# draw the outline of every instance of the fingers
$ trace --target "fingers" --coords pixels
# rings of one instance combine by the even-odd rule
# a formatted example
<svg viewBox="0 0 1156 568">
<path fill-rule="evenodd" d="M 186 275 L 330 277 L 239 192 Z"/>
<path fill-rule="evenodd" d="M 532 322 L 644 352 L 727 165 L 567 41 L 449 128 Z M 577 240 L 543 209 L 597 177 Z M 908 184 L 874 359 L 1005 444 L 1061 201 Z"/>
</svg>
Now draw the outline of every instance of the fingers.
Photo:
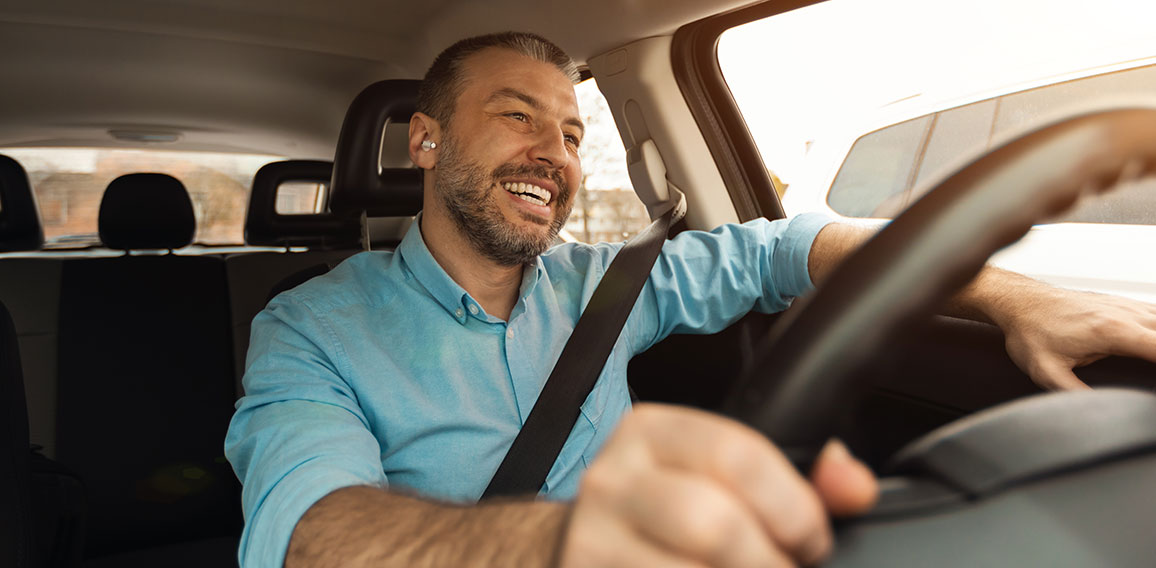
<svg viewBox="0 0 1156 568">
<path fill-rule="evenodd" d="M 689 471 L 706 477 L 725 488 L 748 507 L 778 548 L 799 562 L 812 563 L 826 556 L 831 548 L 832 538 L 822 503 L 812 488 L 778 449 L 759 433 L 737 422 L 704 412 L 652 413 L 645 410 L 636 424 L 653 443 L 649 448 L 659 466 Z"/>
<path fill-rule="evenodd" d="M 684 557 L 694 559 L 710 566 L 729 567 L 791 566 L 795 563 L 775 545 L 751 510 L 718 484 L 711 483 L 699 476 L 672 471 L 651 477 L 625 505 L 626 513 L 637 522 L 641 533 L 649 540 Z"/>
<path fill-rule="evenodd" d="M 1090 390 L 1089 386 L 1078 378 L 1073 371 L 1073 365 L 1066 364 L 1054 358 L 1046 358 L 1037 362 L 1030 373 L 1031 377 L 1036 384 L 1044 388 L 1052 390 Z"/>
<path fill-rule="evenodd" d="M 831 440 L 820 454 L 811 473 L 812 483 L 829 514 L 834 517 L 846 517 L 864 513 L 873 507 L 878 498 L 879 492 L 878 482 L 870 469 L 851 455 L 843 444 L 837 440 Z"/>
<path fill-rule="evenodd" d="M 672 553 L 644 538 L 640 538 L 633 527 L 625 523 L 623 519 L 597 507 L 593 507 L 587 502 L 579 501 L 575 506 L 574 517 L 581 516 L 590 521 L 581 523 L 572 522 L 556 564 L 561 568 L 595 567 L 604 568 L 630 568 L 642 566 L 661 568 L 705 568 L 702 563 Z"/>
<path fill-rule="evenodd" d="M 1041 387 L 1054 390 L 1084 389 L 1089 388 L 1071 370 L 1111 355 L 1141 358 L 1156 362 L 1156 306 L 1120 297 L 1048 288 L 1038 294 L 1049 299 L 1045 302 L 1025 302 L 1015 316 L 1004 323 L 1009 355 Z"/>
<path fill-rule="evenodd" d="M 1107 339 L 1110 343 L 1110 354 L 1123 356 L 1136 357 L 1156 362 L 1156 322 L 1143 322 L 1138 320 L 1124 325 Z"/>
<path fill-rule="evenodd" d="M 709 566 L 752 566 L 813 564 L 827 555 L 831 546 L 831 533 L 821 499 L 774 446 L 751 429 L 716 415 L 690 409 L 641 404 L 620 425 L 582 481 L 570 532 L 589 534 L 588 523 L 606 524 L 608 517 L 631 528 L 624 533 L 677 557 Z M 609 539 L 587 544 L 603 547 Z"/>
</svg>

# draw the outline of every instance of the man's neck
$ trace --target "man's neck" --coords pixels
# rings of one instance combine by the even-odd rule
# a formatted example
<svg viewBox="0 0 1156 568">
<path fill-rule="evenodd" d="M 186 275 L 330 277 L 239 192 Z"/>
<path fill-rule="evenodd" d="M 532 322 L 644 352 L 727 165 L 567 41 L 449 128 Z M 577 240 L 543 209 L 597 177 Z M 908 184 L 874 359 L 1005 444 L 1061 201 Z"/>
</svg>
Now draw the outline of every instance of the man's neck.
<svg viewBox="0 0 1156 568">
<path fill-rule="evenodd" d="M 479 253 L 446 215 L 427 215 L 423 213 L 420 227 L 425 244 L 436 261 L 449 276 L 478 302 L 486 313 L 507 321 L 517 300 L 523 274 L 523 266 L 502 266 Z"/>
</svg>

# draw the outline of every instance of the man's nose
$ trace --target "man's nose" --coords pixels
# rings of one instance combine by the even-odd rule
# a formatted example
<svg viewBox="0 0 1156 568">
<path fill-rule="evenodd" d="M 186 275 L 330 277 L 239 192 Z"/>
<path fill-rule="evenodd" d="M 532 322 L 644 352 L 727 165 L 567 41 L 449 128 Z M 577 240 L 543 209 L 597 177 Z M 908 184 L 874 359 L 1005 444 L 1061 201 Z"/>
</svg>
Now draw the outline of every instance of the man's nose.
<svg viewBox="0 0 1156 568">
<path fill-rule="evenodd" d="M 530 150 L 530 158 L 536 163 L 559 169 L 565 168 L 569 161 L 569 156 L 565 141 L 565 135 L 560 128 L 547 128 L 539 132 Z"/>
</svg>

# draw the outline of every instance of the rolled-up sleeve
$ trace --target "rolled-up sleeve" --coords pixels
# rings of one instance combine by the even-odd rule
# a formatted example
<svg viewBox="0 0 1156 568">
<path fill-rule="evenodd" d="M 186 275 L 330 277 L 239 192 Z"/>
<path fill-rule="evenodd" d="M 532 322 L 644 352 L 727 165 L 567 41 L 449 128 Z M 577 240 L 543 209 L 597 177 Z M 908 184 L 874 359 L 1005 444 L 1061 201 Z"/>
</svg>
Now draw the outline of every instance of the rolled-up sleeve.
<svg viewBox="0 0 1156 568">
<path fill-rule="evenodd" d="M 300 518 L 317 501 L 338 488 L 359 485 L 385 485 L 387 481 L 381 465 L 381 451 L 354 394 L 339 367 L 343 358 L 333 330 L 305 304 L 284 293 L 254 319 L 244 382 L 246 395 L 239 401 L 225 441 L 226 455 L 243 485 L 242 506 L 246 522 L 238 555 L 242 567 L 282 566 L 292 532 Z"/>
<path fill-rule="evenodd" d="M 739 225 L 725 225 L 710 232 L 686 231 L 666 244 L 652 271 L 631 319 L 633 346 L 636 351 L 643 351 L 672 333 L 714 333 L 726 327 L 751 310 L 771 314 L 789 307 L 793 299 L 810 291 L 813 287 L 808 268 L 809 251 L 817 233 L 832 220 L 822 214 L 804 214 L 785 220 L 770 221 L 758 219 Z"/>
</svg>

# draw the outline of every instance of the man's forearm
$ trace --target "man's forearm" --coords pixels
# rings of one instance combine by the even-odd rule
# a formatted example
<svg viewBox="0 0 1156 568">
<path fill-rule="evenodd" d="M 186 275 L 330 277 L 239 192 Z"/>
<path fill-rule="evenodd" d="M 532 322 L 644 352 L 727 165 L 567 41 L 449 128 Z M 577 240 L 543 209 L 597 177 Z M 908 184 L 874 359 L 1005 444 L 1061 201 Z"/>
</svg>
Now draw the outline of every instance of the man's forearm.
<svg viewBox="0 0 1156 568">
<path fill-rule="evenodd" d="M 569 509 L 568 504 L 538 501 L 500 501 L 473 506 L 461 506 L 435 503 L 370 487 L 350 487 L 335 491 L 313 505 L 296 525 L 284 563 L 287 568 L 309 567 L 412 566 L 549 566 L 559 545 Z"/>
<path fill-rule="evenodd" d="M 1004 328 L 1007 324 L 1006 319 L 1023 311 L 1037 308 L 1058 290 L 1046 284 L 1023 275 L 998 268 L 989 265 L 984 267 L 980 272 L 969 284 L 950 299 L 943 314 L 989 323 L 994 323 Z"/>
<path fill-rule="evenodd" d="M 874 234 L 877 230 L 840 223 L 830 223 L 821 229 L 814 239 L 808 258 L 808 271 L 812 281 L 818 286 L 834 269 L 845 258 L 856 250 Z"/>
<path fill-rule="evenodd" d="M 987 265 L 967 286 L 951 298 L 943 312 L 946 315 L 1002 325 L 1003 316 L 1034 306 L 1024 304 L 1044 299 L 1051 288 L 1040 282 L 1019 274 L 992 267 Z M 874 229 L 839 223 L 831 223 L 822 229 L 815 239 L 808 260 L 808 269 L 813 282 L 817 284 L 823 281 L 845 257 L 852 253 L 876 233 Z"/>
</svg>

